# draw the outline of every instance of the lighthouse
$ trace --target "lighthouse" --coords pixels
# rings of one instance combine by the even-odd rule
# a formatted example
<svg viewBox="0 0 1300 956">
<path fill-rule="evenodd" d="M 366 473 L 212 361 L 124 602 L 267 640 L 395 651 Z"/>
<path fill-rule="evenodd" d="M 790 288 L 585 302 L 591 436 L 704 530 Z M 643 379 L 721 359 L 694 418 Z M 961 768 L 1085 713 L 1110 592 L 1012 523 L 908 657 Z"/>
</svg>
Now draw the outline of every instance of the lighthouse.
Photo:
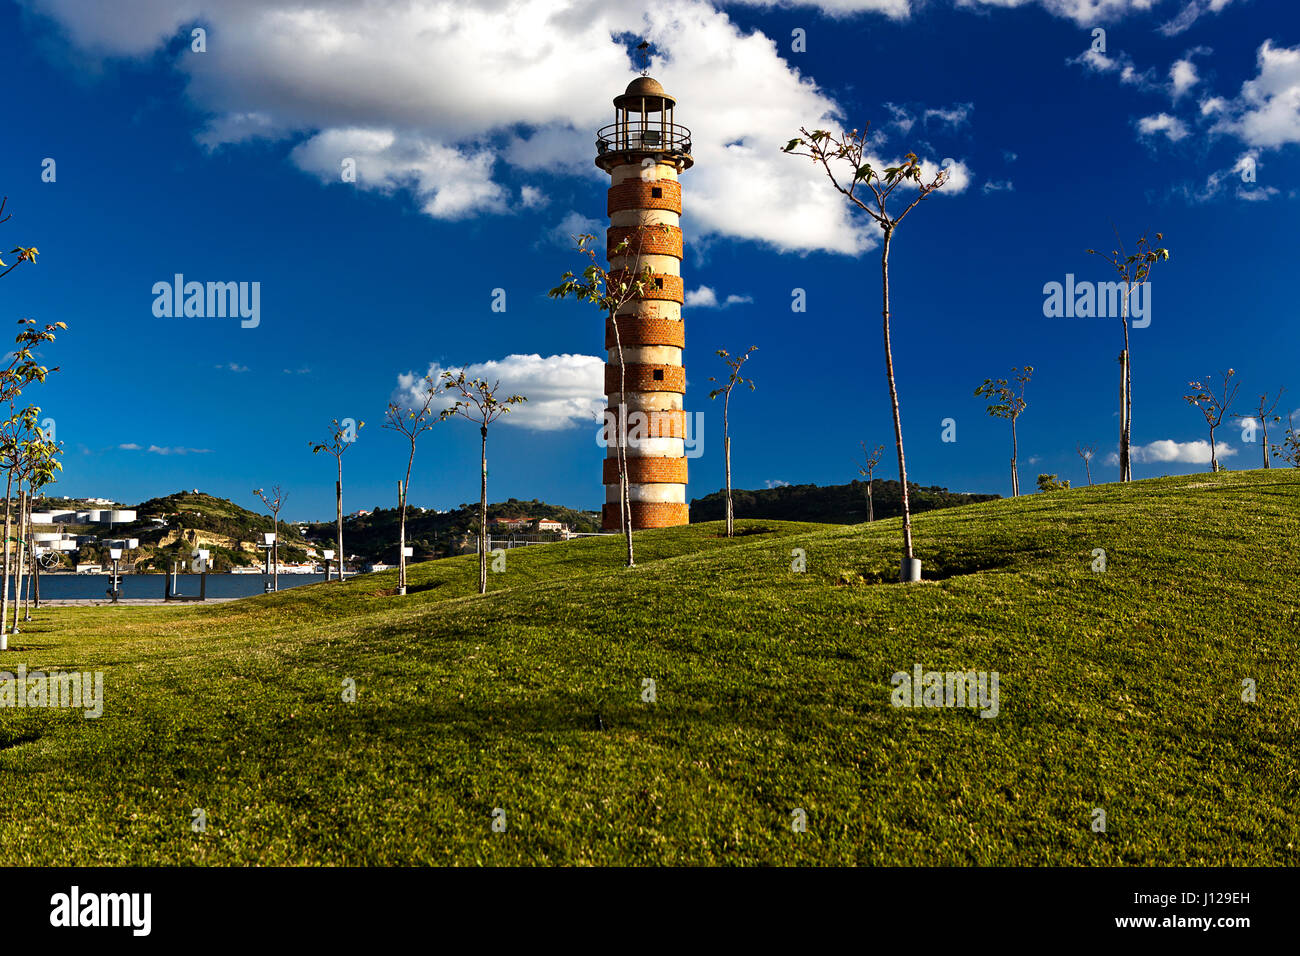
<svg viewBox="0 0 1300 956">
<path fill-rule="evenodd" d="M 652 276 L 642 295 L 619 310 L 616 320 L 626 368 L 626 395 L 620 394 L 620 372 L 614 325 L 606 320 L 604 390 L 607 400 L 606 418 L 627 442 L 627 462 L 632 528 L 641 529 L 688 524 L 685 392 L 682 259 L 683 255 L 681 173 L 692 166 L 690 131 L 674 122 L 676 102 L 655 79 L 640 75 L 614 101 L 614 123 L 598 130 L 596 166 L 609 173 L 607 251 L 610 274 L 638 275 L 648 268 Z M 617 432 L 610 431 L 602 477 L 606 492 L 601 521 L 605 529 L 620 529 L 620 497 Z M 621 401 L 628 408 L 627 421 L 617 420 Z M 629 244 L 619 255 L 613 254 L 624 240 Z"/>
</svg>

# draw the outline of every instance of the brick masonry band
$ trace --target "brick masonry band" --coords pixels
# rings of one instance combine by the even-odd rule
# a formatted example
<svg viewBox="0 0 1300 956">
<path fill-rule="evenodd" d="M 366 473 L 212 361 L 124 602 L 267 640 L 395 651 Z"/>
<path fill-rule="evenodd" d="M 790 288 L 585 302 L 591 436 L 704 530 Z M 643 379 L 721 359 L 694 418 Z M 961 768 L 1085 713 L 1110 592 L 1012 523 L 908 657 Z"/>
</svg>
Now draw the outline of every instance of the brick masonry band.
<svg viewBox="0 0 1300 956">
<path fill-rule="evenodd" d="M 643 291 L 639 299 L 644 300 L 663 300 L 676 302 L 680 304 L 684 303 L 684 281 L 680 276 L 664 273 L 651 273 L 651 278 L 643 287 Z M 622 281 L 626 274 L 626 270 L 615 270 L 610 273 L 611 281 Z M 638 274 L 633 274 L 630 278 L 635 279 Z"/>
<path fill-rule="evenodd" d="M 652 483 L 662 483 L 683 484 L 687 483 L 688 462 L 687 458 L 635 457 L 629 456 L 627 460 L 629 484 Z M 618 462 L 616 457 L 607 457 L 603 464 L 603 480 L 606 485 L 618 484 Z"/>
<path fill-rule="evenodd" d="M 631 514 L 634 528 L 640 529 L 670 527 L 689 523 L 688 504 L 681 503 L 631 502 Z M 620 530 L 618 503 L 605 503 L 602 509 L 602 529 L 607 530 Z"/>
<path fill-rule="evenodd" d="M 624 348 L 647 345 L 671 346 L 685 348 L 683 321 L 638 316 L 620 316 L 618 320 L 619 335 Z M 605 348 L 608 350 L 616 347 L 612 323 L 607 318 L 606 325 Z"/>
<path fill-rule="evenodd" d="M 668 392 L 685 393 L 685 372 L 682 366 L 647 364 L 626 364 L 626 387 L 628 392 Z M 619 392 L 620 372 L 618 365 L 605 364 L 605 395 L 615 394 Z"/>
<path fill-rule="evenodd" d="M 661 209 L 680 214 L 682 210 L 680 183 L 670 180 L 657 180 L 652 182 L 632 181 L 609 187 L 607 198 L 607 214 L 636 209 Z"/>
<path fill-rule="evenodd" d="M 632 437 L 659 438 L 686 438 L 686 412 L 682 410 L 661 410 L 639 411 L 629 408 L 629 420 L 633 428 Z M 605 420 L 618 418 L 618 408 L 606 408 Z M 629 455 L 636 454 L 629 445 Z M 609 439 L 612 445 L 615 439 L 613 436 Z"/>
<path fill-rule="evenodd" d="M 625 239 L 629 240 L 629 246 L 623 254 L 636 256 L 638 252 L 642 255 L 668 255 L 679 259 L 683 259 L 683 236 L 680 227 L 661 225 L 636 226 L 634 227 L 620 226 L 607 228 L 607 258 L 614 256 L 614 249 Z"/>
</svg>

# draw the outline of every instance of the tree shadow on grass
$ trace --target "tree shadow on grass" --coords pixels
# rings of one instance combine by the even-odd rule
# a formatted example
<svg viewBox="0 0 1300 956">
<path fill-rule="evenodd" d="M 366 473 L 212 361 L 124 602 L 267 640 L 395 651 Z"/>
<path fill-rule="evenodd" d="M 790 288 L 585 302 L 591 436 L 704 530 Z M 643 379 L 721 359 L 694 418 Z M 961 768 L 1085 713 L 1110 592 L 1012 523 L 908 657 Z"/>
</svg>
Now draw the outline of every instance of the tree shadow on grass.
<svg viewBox="0 0 1300 956">
<path fill-rule="evenodd" d="M 985 556 L 962 554 L 954 555 L 929 556 L 923 559 L 922 570 L 922 581 L 942 581 L 966 575 L 1007 570 L 1015 563 L 1011 555 Z M 835 582 L 836 587 L 847 587 L 882 584 L 899 584 L 899 569 L 895 567 L 873 567 L 845 569 L 838 572 Z"/>
</svg>

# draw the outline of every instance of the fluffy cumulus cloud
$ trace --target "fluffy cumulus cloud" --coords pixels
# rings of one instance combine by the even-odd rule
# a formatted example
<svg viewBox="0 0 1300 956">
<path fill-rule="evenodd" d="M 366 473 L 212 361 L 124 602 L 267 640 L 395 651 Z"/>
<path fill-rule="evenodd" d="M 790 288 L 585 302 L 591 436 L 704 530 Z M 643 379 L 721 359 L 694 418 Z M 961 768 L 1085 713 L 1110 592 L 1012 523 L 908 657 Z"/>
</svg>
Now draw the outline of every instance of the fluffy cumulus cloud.
<svg viewBox="0 0 1300 956">
<path fill-rule="evenodd" d="M 788 251 L 861 252 L 875 244 L 875 230 L 829 189 L 811 162 L 775 150 L 802 125 L 840 128 L 848 123 L 836 101 L 784 59 L 776 41 L 758 31 L 747 32 L 706 0 L 662 4 L 653 0 L 509 0 L 474 4 L 445 0 L 136 0 L 126 18 L 112 5 L 70 0 L 22 0 L 28 8 L 55 21 L 71 44 L 97 57 L 148 57 L 200 24 L 207 30 L 206 53 L 192 53 L 186 45 L 174 60 L 193 103 L 207 117 L 198 139 L 215 150 L 262 138 L 293 141 L 292 162 L 326 183 L 341 183 L 355 173 L 354 188 L 411 195 L 426 215 L 449 220 L 539 206 L 545 199 L 543 176 L 600 176 L 591 161 L 593 131 L 612 119 L 611 97 L 635 71 L 620 37 L 642 35 L 655 46 L 651 71 L 681 103 L 676 117 L 694 130 L 688 223 L 695 233 L 754 240 Z M 827 0 L 811 4 L 837 16 L 861 13 L 904 18 L 912 8 L 907 0 Z M 960 163 L 944 194 L 959 192 L 969 178 Z M 520 175 L 537 177 L 523 188 L 506 185 Z M 944 110 L 934 118 L 954 122 Z"/>
<path fill-rule="evenodd" d="M 542 431 L 552 431 L 585 424 L 597 425 L 605 405 L 604 386 L 604 357 L 569 354 L 547 356 L 513 354 L 500 359 L 471 364 L 465 367 L 466 376 L 500 384 L 499 397 L 521 394 L 529 399 L 501 419 L 501 423 Z M 404 407 L 421 406 L 430 380 L 436 383 L 444 370 L 459 372 L 459 368 L 446 367 L 434 362 L 423 375 L 412 372 L 399 375 L 391 400 Z M 449 406 L 456 400 L 450 395 L 435 397 L 432 407 L 438 410 Z"/>
<path fill-rule="evenodd" d="M 1232 133 L 1249 146 L 1275 148 L 1288 144 L 1300 143 L 1300 46 L 1289 48 L 1275 46 L 1266 40 L 1257 51 L 1258 75 L 1243 84 L 1239 96 L 1233 101 L 1216 101 L 1223 114 L 1216 127 L 1216 131 Z"/>
<path fill-rule="evenodd" d="M 1176 100 L 1191 89 L 1198 81 L 1199 77 L 1194 63 L 1190 59 L 1185 58 L 1175 61 L 1170 70 L 1171 93 Z"/>
<path fill-rule="evenodd" d="M 1168 463 L 1209 464 L 1211 460 L 1211 447 L 1209 442 L 1205 440 L 1182 442 L 1167 439 L 1152 442 L 1146 445 L 1134 445 L 1130 450 L 1133 461 L 1148 463 Z M 1220 460 L 1237 454 L 1237 450 L 1226 443 L 1217 442 L 1217 454 Z"/>
</svg>

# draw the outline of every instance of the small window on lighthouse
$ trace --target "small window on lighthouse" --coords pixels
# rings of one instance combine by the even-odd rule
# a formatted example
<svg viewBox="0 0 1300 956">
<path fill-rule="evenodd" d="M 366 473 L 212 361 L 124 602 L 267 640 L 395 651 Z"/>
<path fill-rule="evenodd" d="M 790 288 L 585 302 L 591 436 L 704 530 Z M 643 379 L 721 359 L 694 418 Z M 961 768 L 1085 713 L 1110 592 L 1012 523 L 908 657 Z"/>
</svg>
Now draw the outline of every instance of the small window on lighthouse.
<svg viewBox="0 0 1300 956">
<path fill-rule="evenodd" d="M 663 381 L 664 377 L 664 371 L 661 369 L 655 369 L 653 372 L 653 377 L 655 381 Z"/>
<path fill-rule="evenodd" d="M 663 278 L 655 278 L 654 282 L 657 289 L 663 289 Z"/>
<path fill-rule="evenodd" d="M 662 187 L 652 187 L 652 198 L 662 198 L 663 192 Z"/>
</svg>

